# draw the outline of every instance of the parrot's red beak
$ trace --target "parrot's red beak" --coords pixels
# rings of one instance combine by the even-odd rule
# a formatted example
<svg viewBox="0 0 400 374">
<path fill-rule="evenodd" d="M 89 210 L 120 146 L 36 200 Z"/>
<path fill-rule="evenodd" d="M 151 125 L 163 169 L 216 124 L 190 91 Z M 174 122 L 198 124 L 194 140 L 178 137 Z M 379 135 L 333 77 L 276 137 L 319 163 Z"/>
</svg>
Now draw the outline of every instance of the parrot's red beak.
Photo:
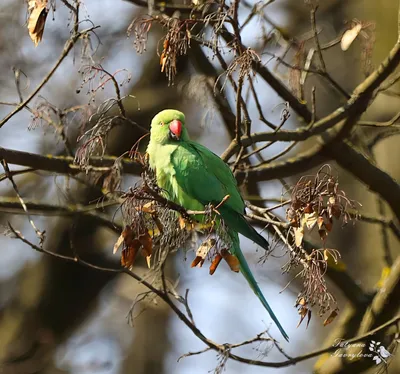
<svg viewBox="0 0 400 374">
<path fill-rule="evenodd" d="M 179 140 L 181 136 L 182 129 L 182 125 L 181 121 L 177 120 L 174 120 L 169 124 L 170 134 L 174 139 Z"/>
</svg>

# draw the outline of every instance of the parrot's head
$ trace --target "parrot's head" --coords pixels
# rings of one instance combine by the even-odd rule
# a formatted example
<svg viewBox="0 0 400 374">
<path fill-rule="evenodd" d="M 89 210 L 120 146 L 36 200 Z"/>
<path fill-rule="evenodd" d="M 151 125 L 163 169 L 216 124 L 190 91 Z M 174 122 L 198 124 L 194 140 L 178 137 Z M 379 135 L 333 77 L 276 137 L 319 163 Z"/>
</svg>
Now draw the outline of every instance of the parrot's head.
<svg viewBox="0 0 400 374">
<path fill-rule="evenodd" d="M 176 110 L 168 109 L 162 111 L 156 115 L 153 119 L 151 123 L 151 129 L 150 131 L 151 141 L 160 144 L 166 144 L 177 143 L 184 140 L 188 139 L 188 135 L 185 126 L 185 115 L 181 112 Z"/>
</svg>

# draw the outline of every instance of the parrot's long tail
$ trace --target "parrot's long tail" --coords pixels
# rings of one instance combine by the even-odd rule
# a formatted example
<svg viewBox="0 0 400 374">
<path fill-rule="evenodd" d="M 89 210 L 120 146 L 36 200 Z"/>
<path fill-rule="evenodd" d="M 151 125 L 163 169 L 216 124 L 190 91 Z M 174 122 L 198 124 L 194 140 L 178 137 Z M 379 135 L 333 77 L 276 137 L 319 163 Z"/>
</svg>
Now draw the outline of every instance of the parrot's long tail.
<svg viewBox="0 0 400 374">
<path fill-rule="evenodd" d="M 270 249 L 268 241 L 255 230 L 245 218 L 243 215 L 236 212 L 231 209 L 227 206 L 222 205 L 218 210 L 220 211 L 224 221 L 225 221 L 229 228 L 239 233 L 248 238 L 266 250 Z"/>
<path fill-rule="evenodd" d="M 240 270 L 243 275 L 252 289 L 263 305 L 276 325 L 286 341 L 289 341 L 289 337 L 281 325 L 278 319 L 272 310 L 270 306 L 266 300 L 253 275 L 243 254 L 239 246 L 238 239 L 235 238 L 231 251 L 238 259 L 240 264 Z"/>
</svg>

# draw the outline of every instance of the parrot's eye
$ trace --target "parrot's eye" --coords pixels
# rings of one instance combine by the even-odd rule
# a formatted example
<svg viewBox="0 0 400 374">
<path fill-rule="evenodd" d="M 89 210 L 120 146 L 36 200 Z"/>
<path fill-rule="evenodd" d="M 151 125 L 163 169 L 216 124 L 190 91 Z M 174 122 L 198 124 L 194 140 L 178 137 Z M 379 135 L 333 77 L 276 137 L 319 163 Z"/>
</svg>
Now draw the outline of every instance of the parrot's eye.
<svg viewBox="0 0 400 374">
<path fill-rule="evenodd" d="M 164 125 L 164 122 L 162 121 L 160 121 L 159 125 L 162 126 Z"/>
</svg>

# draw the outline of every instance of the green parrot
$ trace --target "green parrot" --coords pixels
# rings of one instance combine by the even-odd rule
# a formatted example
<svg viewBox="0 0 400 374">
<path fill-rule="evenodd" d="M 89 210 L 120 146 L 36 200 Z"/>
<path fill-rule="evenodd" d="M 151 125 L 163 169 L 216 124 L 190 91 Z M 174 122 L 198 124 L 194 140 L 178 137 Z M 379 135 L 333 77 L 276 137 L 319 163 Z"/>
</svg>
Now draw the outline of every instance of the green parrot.
<svg viewBox="0 0 400 374">
<path fill-rule="evenodd" d="M 208 149 L 200 144 L 190 140 L 185 124 L 185 117 L 183 113 L 176 110 L 169 109 L 160 112 L 153 119 L 151 123 L 150 140 L 147 150 L 150 168 L 155 171 L 158 186 L 165 191 L 166 197 L 188 210 L 203 211 L 206 205 L 210 204 L 217 205 L 229 194 L 229 198 L 217 209 L 227 227 L 227 232 L 231 241 L 230 253 L 238 258 L 240 270 L 255 293 L 276 324 L 285 339 L 288 340 L 288 336 L 281 325 L 262 293 L 252 273 L 240 248 L 238 232 L 250 239 L 265 249 L 269 249 L 269 244 L 246 220 L 244 216 L 245 210 L 245 204 L 239 192 L 236 180 L 229 167 L 224 161 Z"/>
</svg>

